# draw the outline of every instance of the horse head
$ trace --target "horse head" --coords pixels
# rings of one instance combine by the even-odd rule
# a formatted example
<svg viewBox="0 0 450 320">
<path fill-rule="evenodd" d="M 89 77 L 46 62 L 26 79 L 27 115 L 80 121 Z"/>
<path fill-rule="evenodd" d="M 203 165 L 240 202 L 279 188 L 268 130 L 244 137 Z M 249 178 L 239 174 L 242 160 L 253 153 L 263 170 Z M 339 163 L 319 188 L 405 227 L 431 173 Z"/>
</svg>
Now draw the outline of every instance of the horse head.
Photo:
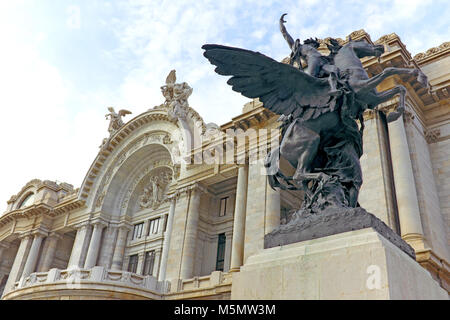
<svg viewBox="0 0 450 320">
<path fill-rule="evenodd" d="M 361 58 L 369 56 L 374 56 L 378 57 L 385 52 L 384 51 L 384 45 L 377 45 L 371 44 L 363 40 L 354 41 L 350 40 L 344 47 L 349 47 L 354 51 L 358 58 Z"/>
</svg>

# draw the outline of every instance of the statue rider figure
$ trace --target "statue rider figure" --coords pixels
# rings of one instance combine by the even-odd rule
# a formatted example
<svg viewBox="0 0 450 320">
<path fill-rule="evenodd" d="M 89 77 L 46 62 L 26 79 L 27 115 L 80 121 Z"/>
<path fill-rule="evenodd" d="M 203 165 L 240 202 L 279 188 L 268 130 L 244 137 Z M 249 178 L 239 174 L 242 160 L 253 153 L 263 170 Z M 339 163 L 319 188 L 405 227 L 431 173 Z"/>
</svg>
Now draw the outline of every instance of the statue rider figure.
<svg viewBox="0 0 450 320">
<path fill-rule="evenodd" d="M 291 48 L 290 63 L 292 66 L 296 61 L 298 64 L 300 69 L 303 70 L 301 62 L 302 57 L 307 63 L 307 67 L 305 73 L 318 78 L 328 76 L 328 80 L 330 87 L 329 95 L 334 96 L 339 96 L 343 92 L 337 89 L 337 82 L 339 71 L 332 61 L 333 57 L 340 48 L 337 41 L 332 41 L 332 45 L 328 47 L 332 53 L 327 57 L 322 55 L 317 49 L 321 44 L 315 39 L 310 38 L 306 40 L 301 45 L 299 38 L 294 41 L 287 31 L 284 25 L 287 22 L 283 19 L 286 14 L 283 14 L 280 19 L 280 30 L 283 36 Z"/>
</svg>

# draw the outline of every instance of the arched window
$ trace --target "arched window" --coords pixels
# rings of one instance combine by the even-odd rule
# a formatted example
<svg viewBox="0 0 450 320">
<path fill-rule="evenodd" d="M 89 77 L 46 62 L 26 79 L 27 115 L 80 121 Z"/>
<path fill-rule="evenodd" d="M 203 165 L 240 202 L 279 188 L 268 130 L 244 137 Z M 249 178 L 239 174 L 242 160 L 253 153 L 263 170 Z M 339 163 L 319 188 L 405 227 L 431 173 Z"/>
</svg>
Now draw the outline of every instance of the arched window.
<svg viewBox="0 0 450 320">
<path fill-rule="evenodd" d="M 35 197 L 34 193 L 30 193 L 29 195 L 25 197 L 25 198 L 22 202 L 19 207 L 19 209 L 31 206 L 34 203 Z"/>
</svg>

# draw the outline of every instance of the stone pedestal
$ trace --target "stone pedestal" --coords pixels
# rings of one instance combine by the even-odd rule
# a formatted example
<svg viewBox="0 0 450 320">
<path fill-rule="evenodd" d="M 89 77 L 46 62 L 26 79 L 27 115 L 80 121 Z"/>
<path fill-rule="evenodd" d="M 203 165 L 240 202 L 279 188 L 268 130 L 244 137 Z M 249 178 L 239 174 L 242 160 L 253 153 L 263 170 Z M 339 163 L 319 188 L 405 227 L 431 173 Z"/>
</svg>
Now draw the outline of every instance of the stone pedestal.
<svg viewBox="0 0 450 320">
<path fill-rule="evenodd" d="M 310 240 L 345 232 L 358 230 L 368 228 L 372 228 L 410 256 L 411 258 L 415 259 L 415 254 L 414 249 L 382 221 L 372 214 L 361 208 L 329 208 L 317 214 L 303 213 L 305 214 L 291 220 L 288 224 L 280 226 L 265 236 L 264 243 L 264 248 L 270 248 L 281 245 L 285 245 L 302 241 Z"/>
<path fill-rule="evenodd" d="M 382 236 L 372 228 L 366 228 L 325 237 L 267 249 L 249 257 L 240 272 L 233 273 L 231 299 L 264 299 L 268 300 L 289 299 L 449 299 L 448 293 L 438 285 L 428 272 L 403 251 Z"/>
</svg>

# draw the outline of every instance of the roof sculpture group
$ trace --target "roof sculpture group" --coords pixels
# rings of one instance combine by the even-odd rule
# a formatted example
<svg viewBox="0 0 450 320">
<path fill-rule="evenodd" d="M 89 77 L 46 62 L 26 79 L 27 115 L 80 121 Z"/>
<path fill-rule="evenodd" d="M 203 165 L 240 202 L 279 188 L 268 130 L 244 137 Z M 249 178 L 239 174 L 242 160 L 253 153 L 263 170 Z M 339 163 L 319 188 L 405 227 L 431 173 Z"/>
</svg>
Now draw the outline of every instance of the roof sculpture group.
<svg viewBox="0 0 450 320">
<path fill-rule="evenodd" d="M 384 52 L 384 46 L 371 44 L 363 40 L 355 41 L 351 39 L 343 45 L 331 38 L 327 46 L 330 52 L 326 57 L 317 50 L 320 44 L 317 39 L 310 38 L 301 43 L 299 39 L 294 40 L 286 31 L 284 13 L 279 20 L 280 30 L 291 50 L 289 64 L 279 62 L 258 52 L 232 47 L 214 44 L 203 44 L 204 55 L 215 67 L 217 74 L 231 77 L 227 83 L 236 91 L 249 98 L 258 98 L 266 108 L 280 115 L 281 127 L 281 140 L 280 147 L 269 152 L 265 162 L 268 172 L 269 183 L 274 188 L 304 190 L 305 196 L 302 205 L 294 214 L 294 220 L 302 219 L 329 209 L 337 210 L 359 207 L 358 196 L 362 181 L 360 158 L 363 153 L 362 138 L 364 127 L 363 112 L 368 109 L 375 109 L 378 105 L 399 95 L 399 103 L 396 110 L 387 116 L 388 123 L 400 117 L 405 109 L 405 101 L 406 89 L 400 85 L 383 92 L 378 92 L 375 87 L 389 76 L 404 74 L 415 76 L 421 84 L 427 85 L 427 78 L 420 70 L 412 68 L 386 68 L 379 74 L 370 79 L 361 62 L 360 58 L 373 56 L 380 57 Z M 293 176 L 286 176 L 280 171 L 279 162 L 280 156 L 284 157 L 295 169 Z M 307 67 L 303 68 L 302 60 Z"/>
</svg>

